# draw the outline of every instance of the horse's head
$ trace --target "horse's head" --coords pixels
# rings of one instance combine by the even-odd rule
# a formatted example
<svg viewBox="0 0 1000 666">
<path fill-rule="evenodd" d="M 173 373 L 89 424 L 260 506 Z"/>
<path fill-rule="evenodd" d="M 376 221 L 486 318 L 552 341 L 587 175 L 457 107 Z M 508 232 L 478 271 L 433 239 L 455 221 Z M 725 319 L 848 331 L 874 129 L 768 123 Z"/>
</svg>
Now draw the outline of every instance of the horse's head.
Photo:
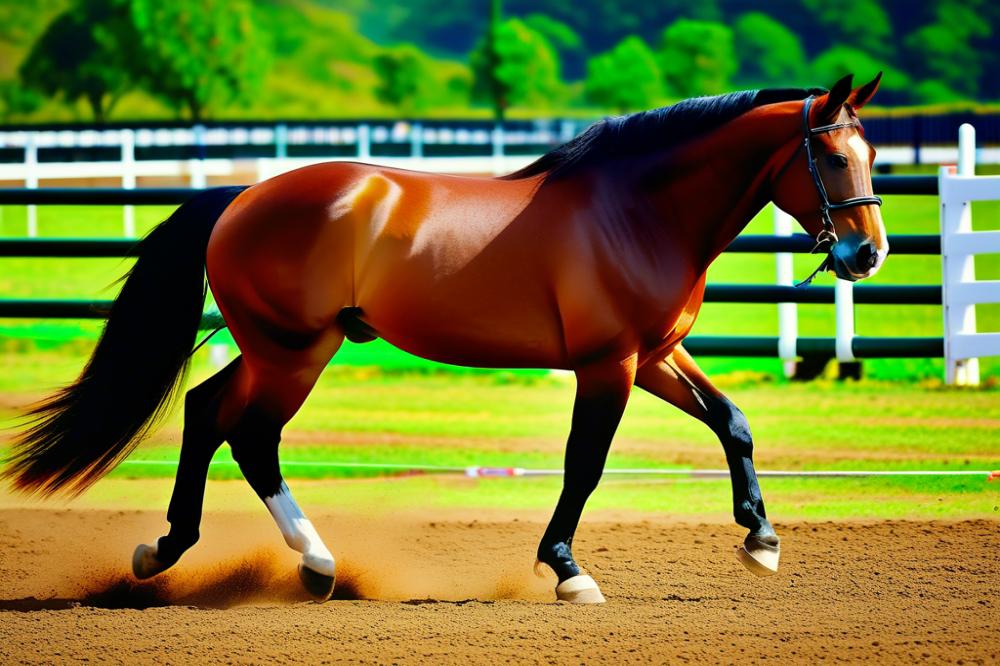
<svg viewBox="0 0 1000 666">
<path fill-rule="evenodd" d="M 804 229 L 817 239 L 817 251 L 829 252 L 823 267 L 833 270 L 839 278 L 853 281 L 873 275 L 880 267 L 888 251 L 887 237 L 880 211 L 881 199 L 873 195 L 871 169 L 876 151 L 865 138 L 856 112 L 872 98 L 880 83 L 881 73 L 868 83 L 853 90 L 850 75 L 838 81 L 827 94 L 803 102 L 801 132 L 796 140 L 799 145 L 793 156 L 777 171 L 772 183 L 773 199 L 778 206 L 796 218 Z"/>
</svg>

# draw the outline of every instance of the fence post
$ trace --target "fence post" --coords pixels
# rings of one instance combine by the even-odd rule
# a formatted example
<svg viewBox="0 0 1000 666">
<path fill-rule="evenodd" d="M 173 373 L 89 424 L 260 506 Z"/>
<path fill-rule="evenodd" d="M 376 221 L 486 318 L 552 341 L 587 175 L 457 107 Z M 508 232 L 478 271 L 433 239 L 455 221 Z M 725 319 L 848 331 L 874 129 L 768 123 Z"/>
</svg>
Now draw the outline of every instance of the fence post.
<svg viewBox="0 0 1000 666">
<path fill-rule="evenodd" d="M 25 145 L 25 157 L 24 161 L 25 173 L 25 186 L 29 189 L 36 189 L 38 186 L 38 161 L 37 152 L 38 132 L 28 132 Z M 37 206 L 32 204 L 27 206 L 27 236 L 31 238 L 37 237 L 38 233 L 37 216 Z"/>
<path fill-rule="evenodd" d="M 852 282 L 838 278 L 835 282 L 835 313 L 836 317 L 835 334 L 835 345 L 837 361 L 840 366 L 840 377 L 854 376 L 860 379 L 860 368 L 854 367 L 853 371 L 849 366 L 844 365 L 857 363 L 853 351 L 853 340 L 855 336 L 854 297 Z"/>
<path fill-rule="evenodd" d="M 357 128 L 357 156 L 360 161 L 369 161 L 371 154 L 371 143 L 370 126 L 367 124 L 360 124 Z"/>
<path fill-rule="evenodd" d="M 423 131 L 422 124 L 414 122 L 410 127 L 411 158 L 420 159 L 424 158 L 423 143 Z"/>
<path fill-rule="evenodd" d="M 134 189 L 136 185 L 135 152 L 135 135 L 133 129 L 124 129 L 120 131 L 121 167 L 122 189 Z M 135 216 L 135 210 L 133 205 L 123 205 L 123 235 L 130 238 L 136 237 Z"/>
<path fill-rule="evenodd" d="M 778 303 L 778 320 L 779 326 L 778 349 L 778 356 L 783 362 L 783 369 L 785 377 L 791 377 L 795 374 L 797 355 L 797 304 L 793 302 Z M 776 272 L 777 284 L 783 286 L 794 286 L 793 254 L 785 252 L 776 254 Z M 777 236 L 791 236 L 793 231 L 794 219 L 775 205 L 774 210 L 774 231 Z"/>
<path fill-rule="evenodd" d="M 496 123 L 491 133 L 492 151 L 492 166 L 494 175 L 500 175 L 504 173 L 504 131 L 502 123 Z"/>
<path fill-rule="evenodd" d="M 974 304 L 955 304 L 950 302 L 949 287 L 975 281 L 975 271 L 974 256 L 964 253 L 958 256 L 949 253 L 951 238 L 954 234 L 972 232 L 971 202 L 950 200 L 947 195 L 950 190 L 943 184 L 953 173 L 949 167 L 942 167 L 939 175 L 942 245 L 942 278 L 944 323 L 946 384 L 979 385 L 979 359 L 954 359 L 951 348 L 951 336 L 961 333 L 972 333 L 976 331 L 976 310 Z M 972 125 L 965 123 L 959 129 L 959 145 L 958 176 L 975 176 L 975 131 Z"/>
<path fill-rule="evenodd" d="M 206 150 L 205 145 L 205 127 L 202 125 L 194 125 L 193 129 L 196 152 L 196 157 L 189 160 L 190 184 L 192 188 L 203 189 L 207 187 L 207 177 L 205 171 L 204 159 Z"/>
</svg>

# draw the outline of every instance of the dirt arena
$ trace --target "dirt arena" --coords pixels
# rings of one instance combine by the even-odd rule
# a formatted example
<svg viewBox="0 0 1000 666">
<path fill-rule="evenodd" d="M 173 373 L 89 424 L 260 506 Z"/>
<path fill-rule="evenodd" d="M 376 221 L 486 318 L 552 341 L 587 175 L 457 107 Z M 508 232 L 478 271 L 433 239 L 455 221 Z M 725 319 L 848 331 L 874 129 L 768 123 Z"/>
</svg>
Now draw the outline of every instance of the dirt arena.
<svg viewBox="0 0 1000 666">
<path fill-rule="evenodd" d="M 161 513 L 6 508 L 0 511 L 0 664 L 74 661 L 142 663 L 247 662 L 304 662 L 457 663 L 506 661 L 551 663 L 700 661 L 725 663 L 776 659 L 787 662 L 860 660 L 995 663 L 1000 659 L 1000 521 L 957 522 L 807 523 L 779 526 L 783 537 L 782 572 L 769 579 L 754 579 L 733 557 L 740 531 L 731 525 L 689 525 L 633 519 L 584 521 L 576 549 L 609 598 L 607 605 L 585 608 L 554 602 L 553 581 L 533 576 L 531 555 L 543 521 L 466 515 L 374 517 L 320 515 L 315 521 L 339 559 L 337 599 L 320 605 L 302 598 L 294 572 L 296 555 L 285 549 L 267 515 L 216 512 L 206 516 L 202 541 L 174 571 L 153 583 L 136 584 L 126 572 L 132 547 L 160 532 Z"/>
</svg>

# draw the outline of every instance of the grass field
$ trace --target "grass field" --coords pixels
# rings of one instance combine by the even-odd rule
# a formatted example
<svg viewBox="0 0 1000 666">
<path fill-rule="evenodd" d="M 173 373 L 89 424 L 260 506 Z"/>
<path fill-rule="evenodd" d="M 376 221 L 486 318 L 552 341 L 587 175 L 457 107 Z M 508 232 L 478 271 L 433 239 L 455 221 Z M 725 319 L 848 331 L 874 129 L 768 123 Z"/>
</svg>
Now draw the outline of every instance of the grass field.
<svg viewBox="0 0 1000 666">
<path fill-rule="evenodd" d="M 509 373 L 413 373 L 330 367 L 301 411 L 286 428 L 281 454 L 286 475 L 300 485 L 306 503 L 343 507 L 370 503 L 388 512 L 419 506 L 548 511 L 558 494 L 559 479 L 471 479 L 416 476 L 350 481 L 343 477 L 376 476 L 386 470 L 313 467 L 296 464 L 322 461 L 407 465 L 560 467 L 573 396 L 572 378 L 558 375 L 528 376 Z M 823 381 L 807 384 L 772 380 L 768 375 L 743 374 L 721 375 L 719 383 L 749 417 L 757 443 L 755 458 L 759 469 L 905 469 L 1000 470 L 1000 390 L 957 390 L 929 381 L 924 383 Z M 763 485 L 770 509 L 787 518 L 831 519 L 841 517 L 993 517 L 1000 500 L 1000 482 L 986 482 L 982 476 L 864 479 L 765 479 Z M 609 459 L 609 468 L 717 468 L 725 466 L 720 445 L 705 426 L 640 391 L 635 391 Z M 624 478 L 608 475 L 591 507 L 723 519 L 730 512 L 728 480 Z M 179 414 L 175 413 L 128 461 L 80 501 L 91 506 L 165 506 L 174 467 L 161 463 L 177 459 L 180 434 Z M 0 376 L 0 428 L 11 437 L 19 408 L 80 371 L 87 349 L 80 347 L 2 355 L 4 371 Z M 225 480 L 241 477 L 225 447 L 218 453 L 210 478 Z M 189 385 L 210 373 L 204 352 L 199 352 Z"/>
</svg>

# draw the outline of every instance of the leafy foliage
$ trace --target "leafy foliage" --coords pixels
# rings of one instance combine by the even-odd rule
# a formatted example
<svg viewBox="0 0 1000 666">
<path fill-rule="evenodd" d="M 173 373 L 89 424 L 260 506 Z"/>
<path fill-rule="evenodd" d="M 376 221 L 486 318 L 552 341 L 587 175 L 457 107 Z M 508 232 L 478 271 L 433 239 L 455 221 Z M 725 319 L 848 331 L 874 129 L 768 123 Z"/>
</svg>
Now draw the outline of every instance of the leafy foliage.
<svg viewBox="0 0 1000 666">
<path fill-rule="evenodd" d="M 588 62 L 588 70 L 585 85 L 585 92 L 588 100 L 600 106 L 614 109 L 620 113 L 651 108 L 663 94 L 662 76 L 653 51 L 640 37 L 632 35 L 624 39 L 610 51 L 597 55 Z"/>
<path fill-rule="evenodd" d="M 406 113 L 422 108 L 427 101 L 427 83 L 430 77 L 428 58 L 415 46 L 408 44 L 383 51 L 373 58 L 373 67 L 379 79 L 379 83 L 375 91 L 376 97 L 382 102 L 398 108 Z"/>
<path fill-rule="evenodd" d="M 807 60 L 805 52 L 798 37 L 781 23 L 762 12 L 748 12 L 740 16 L 733 25 L 735 51 L 739 64 L 739 79 L 749 85 L 801 85 L 807 72 Z"/>
<path fill-rule="evenodd" d="M 252 16 L 252 6 L 248 0 L 201 0 L 197 3 L 178 3 L 155 0 L 130 0 L 131 18 L 139 36 L 146 62 L 137 65 L 145 86 L 175 110 L 186 109 L 193 120 L 200 120 L 211 103 L 246 102 L 260 87 L 269 62 L 269 50 L 261 45 Z"/>
<path fill-rule="evenodd" d="M 80 0 L 66 11 L 55 18 L 35 43 L 20 69 L 21 78 L 25 85 L 50 96 L 60 96 L 69 103 L 81 98 L 87 102 L 96 122 L 102 122 L 120 97 L 133 84 L 133 64 L 137 59 L 134 46 L 139 37 L 130 21 L 127 4 L 121 0 Z"/>
<path fill-rule="evenodd" d="M 837 81 L 846 74 L 856 74 L 859 80 L 868 80 L 879 71 L 883 71 L 883 76 L 878 95 L 881 101 L 905 101 L 908 97 L 911 81 L 905 73 L 887 66 L 881 61 L 861 50 L 846 46 L 835 46 L 817 56 L 812 65 L 814 80 L 829 82 Z"/>
<path fill-rule="evenodd" d="M 659 63 L 669 92 L 681 97 L 721 94 L 729 89 L 731 76 L 737 71 L 738 65 L 735 56 L 732 30 L 722 23 L 684 19 L 678 19 L 664 30 L 659 55 Z"/>
<path fill-rule="evenodd" d="M 488 40 L 484 35 L 469 57 L 474 77 L 473 100 L 491 103 L 500 117 L 509 107 L 526 104 L 542 107 L 549 106 L 553 99 L 559 95 L 561 86 L 559 60 L 554 48 L 545 37 L 518 19 L 507 19 L 496 26 L 493 41 L 496 57 L 495 64 L 488 51 Z M 496 82 L 498 89 L 495 97 L 490 82 Z"/>
</svg>

